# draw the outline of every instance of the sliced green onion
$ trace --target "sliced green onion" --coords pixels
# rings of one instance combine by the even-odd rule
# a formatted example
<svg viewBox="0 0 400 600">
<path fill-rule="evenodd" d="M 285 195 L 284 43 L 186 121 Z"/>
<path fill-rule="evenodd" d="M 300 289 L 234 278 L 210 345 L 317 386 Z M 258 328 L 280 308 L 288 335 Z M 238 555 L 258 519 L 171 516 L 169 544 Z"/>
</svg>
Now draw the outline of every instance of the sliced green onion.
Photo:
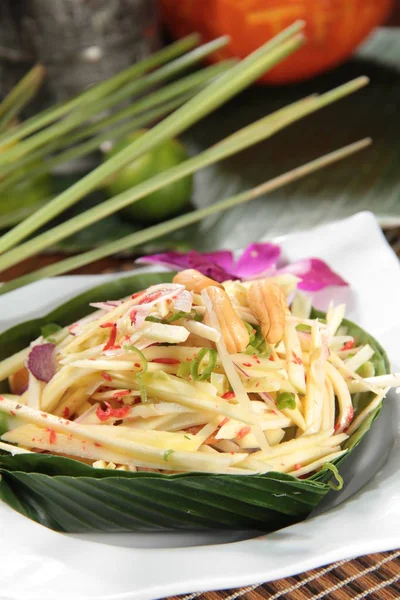
<svg viewBox="0 0 400 600">
<path fill-rule="evenodd" d="M 145 321 L 157 323 L 165 323 L 165 320 L 151 315 L 150 315 L 145 318 Z"/>
<path fill-rule="evenodd" d="M 181 311 L 178 311 L 172 314 L 170 317 L 160 318 L 150 315 L 145 318 L 146 321 L 157 323 L 169 324 L 178 320 L 182 318 L 195 320 L 198 321 L 202 320 L 202 316 L 197 314 L 197 313 L 193 308 L 189 313 Z"/>
<path fill-rule="evenodd" d="M 190 362 L 184 361 L 185 362 L 181 362 L 179 367 L 177 371 L 177 376 L 186 379 L 189 377 L 191 364 Z"/>
<path fill-rule="evenodd" d="M 375 375 L 375 368 L 374 364 L 370 361 L 366 361 L 363 365 L 362 364 L 356 372 L 363 378 L 374 377 Z"/>
<path fill-rule="evenodd" d="M 302 332 L 310 333 L 311 331 L 311 326 L 306 324 L 299 324 L 296 326 L 296 330 Z"/>
<path fill-rule="evenodd" d="M 166 462 L 168 462 L 169 457 L 174 453 L 174 451 L 173 449 L 170 449 L 166 450 L 163 456 L 163 460 Z"/>
<path fill-rule="evenodd" d="M 182 318 L 188 319 L 197 320 L 196 317 L 198 316 L 196 311 L 193 308 L 190 312 L 190 313 L 182 311 L 178 311 L 174 313 L 169 317 L 166 320 L 167 323 L 171 323 Z"/>
<path fill-rule="evenodd" d="M 292 409 L 292 410 L 296 408 L 296 404 L 295 397 L 293 393 L 286 392 L 282 392 L 277 395 L 276 402 L 277 407 L 279 410 L 288 409 Z"/>
<path fill-rule="evenodd" d="M 208 379 L 213 371 L 215 367 L 217 360 L 217 352 L 215 349 L 207 348 L 202 348 L 192 360 L 190 364 L 190 374 L 194 381 L 204 381 Z M 208 352 L 209 356 L 209 360 L 208 364 L 202 372 L 203 373 L 199 373 L 200 364 Z"/>
<path fill-rule="evenodd" d="M 148 362 L 146 358 L 143 353 L 139 349 L 132 345 L 124 345 L 124 349 L 129 351 L 136 352 L 139 356 L 143 364 L 142 370 L 136 374 L 136 379 L 139 385 L 142 403 L 147 403 L 147 393 L 145 385 L 142 378 L 143 374 L 147 372 L 148 368 Z"/>
<path fill-rule="evenodd" d="M 57 324 L 53 323 L 51 323 L 44 325 L 41 329 L 41 334 L 43 338 L 48 339 L 55 333 L 56 333 L 62 329 L 62 327 Z"/>
<path fill-rule="evenodd" d="M 255 340 L 256 335 L 257 331 L 253 326 L 253 325 L 245 321 L 243 321 L 244 324 L 250 336 L 249 343 L 251 346 Z"/>
<path fill-rule="evenodd" d="M 336 491 L 340 491 L 343 487 L 344 483 L 344 481 L 339 472 L 336 466 L 332 463 L 325 463 L 322 467 L 322 469 L 327 469 L 331 471 L 332 471 L 337 483 L 332 482 L 331 479 L 328 483 L 330 487 Z"/>
<path fill-rule="evenodd" d="M 246 347 L 245 354 L 250 355 L 259 355 L 259 350 L 254 346 L 250 344 Z"/>
<path fill-rule="evenodd" d="M 258 343 L 257 336 L 253 343 L 248 345 L 245 351 L 246 354 L 251 355 L 255 355 L 261 358 L 269 358 L 271 355 L 271 350 L 270 346 L 266 343 L 264 339 L 262 339 L 261 343 Z"/>
</svg>

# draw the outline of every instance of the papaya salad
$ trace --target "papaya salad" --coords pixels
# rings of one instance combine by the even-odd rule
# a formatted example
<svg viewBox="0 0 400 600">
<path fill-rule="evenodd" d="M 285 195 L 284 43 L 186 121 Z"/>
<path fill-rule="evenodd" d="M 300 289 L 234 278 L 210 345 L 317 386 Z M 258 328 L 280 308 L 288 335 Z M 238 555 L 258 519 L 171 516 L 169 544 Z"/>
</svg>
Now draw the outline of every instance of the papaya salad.
<svg viewBox="0 0 400 600">
<path fill-rule="evenodd" d="M 343 323 L 345 305 L 331 306 L 323 319 L 314 317 L 308 297 L 295 289 L 300 278 L 286 272 L 266 277 L 217 281 L 192 268 L 178 272 L 169 283 L 156 284 L 117 301 L 93 303 L 94 312 L 65 328 L 49 323 L 30 346 L 0 363 L 0 381 L 8 378 L 10 393 L 0 395 L 0 449 L 12 453 L 49 453 L 78 460 L 97 468 L 131 471 L 153 471 L 169 474 L 188 472 L 251 475 L 276 471 L 303 478 L 346 454 L 346 441 L 381 403 L 389 388 L 400 384 L 398 375 L 375 375 L 372 346 L 358 341 Z M 354 396 L 365 392 L 371 394 L 371 401 L 355 414 L 353 404 Z"/>
</svg>

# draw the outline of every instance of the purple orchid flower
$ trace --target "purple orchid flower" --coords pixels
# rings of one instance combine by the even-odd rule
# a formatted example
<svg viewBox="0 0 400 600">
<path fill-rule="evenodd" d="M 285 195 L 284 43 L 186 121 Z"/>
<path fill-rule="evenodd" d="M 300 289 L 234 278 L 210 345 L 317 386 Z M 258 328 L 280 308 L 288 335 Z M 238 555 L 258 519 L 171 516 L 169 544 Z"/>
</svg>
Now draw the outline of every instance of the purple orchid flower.
<svg viewBox="0 0 400 600">
<path fill-rule="evenodd" d="M 173 251 L 141 257 L 135 262 L 147 264 L 156 264 L 178 269 L 195 269 L 216 281 L 221 282 L 231 279 L 250 279 L 267 274 L 271 276 L 287 273 L 297 276 L 300 280 L 298 288 L 303 290 L 312 291 L 320 290 L 330 286 L 344 286 L 349 285 L 338 274 L 331 270 L 325 262 L 317 258 L 303 259 L 294 263 L 278 266 L 281 258 L 281 248 L 273 243 L 256 243 L 248 246 L 236 260 L 231 251 L 219 251 L 207 253 L 201 253 L 194 250 L 184 253 Z"/>
</svg>

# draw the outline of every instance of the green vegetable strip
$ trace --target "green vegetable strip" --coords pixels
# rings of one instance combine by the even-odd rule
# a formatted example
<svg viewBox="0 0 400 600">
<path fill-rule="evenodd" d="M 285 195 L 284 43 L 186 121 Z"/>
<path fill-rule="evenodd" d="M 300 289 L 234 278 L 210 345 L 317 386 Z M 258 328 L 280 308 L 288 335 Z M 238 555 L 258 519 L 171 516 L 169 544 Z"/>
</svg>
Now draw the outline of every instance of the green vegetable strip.
<svg viewBox="0 0 400 600">
<path fill-rule="evenodd" d="M 84 156 L 93 151 L 98 150 L 102 142 L 110 140 L 114 140 L 133 132 L 153 122 L 157 119 L 165 116 L 180 106 L 193 95 L 189 93 L 185 95 L 147 112 L 132 121 L 106 131 L 93 138 L 86 141 L 77 146 L 70 148 L 48 160 L 40 162 L 40 166 L 38 168 L 36 161 L 38 157 L 47 155 L 47 148 L 37 154 L 33 170 L 30 164 L 34 158 L 30 155 L 18 163 L 19 167 L 23 163 L 27 164 L 27 168 L 23 170 L 19 170 L 13 173 L 2 182 L 0 184 L 0 194 L 12 187 L 17 182 L 28 177 L 36 178 L 41 175 L 49 172 L 57 166 Z"/>
<path fill-rule="evenodd" d="M 264 195 L 338 161 L 368 146 L 371 142 L 369 137 L 325 155 L 266 182 L 252 189 L 209 206 L 175 218 L 163 223 L 153 226 L 92 250 L 45 267 L 27 275 L 15 279 L 0 286 L 0 295 L 43 278 L 62 274 L 123 250 L 134 247 L 197 222 L 208 216 L 224 211 Z"/>
<path fill-rule="evenodd" d="M 210 378 L 211 374 L 214 370 L 217 360 L 217 352 L 215 349 L 207 348 L 202 348 L 192 360 L 190 364 L 190 375 L 194 381 L 204 381 Z M 201 373 L 199 373 L 200 364 L 207 354 L 209 355 L 209 361 L 207 365 Z"/>
<path fill-rule="evenodd" d="M 181 362 L 181 363 L 177 371 L 177 376 L 181 378 L 187 379 L 189 377 L 190 373 L 190 369 L 191 363 L 187 362 Z"/>
<path fill-rule="evenodd" d="M 36 94 L 44 79 L 45 75 L 45 70 L 43 66 L 39 64 L 33 67 L 17 84 L 7 96 L 3 100 L 0 105 L 0 131 L 4 130 L 12 120 Z"/>
<path fill-rule="evenodd" d="M 329 486 L 336 491 L 340 491 L 343 487 L 344 483 L 344 481 L 337 468 L 333 463 L 324 463 L 321 468 L 326 469 L 332 471 L 337 482 L 336 484 L 331 481 L 328 482 Z"/>
<path fill-rule="evenodd" d="M 166 450 L 163 456 L 163 460 L 167 462 L 168 462 L 169 457 L 174 453 L 174 451 L 173 449 L 170 449 Z"/>
<path fill-rule="evenodd" d="M 62 329 L 62 327 L 54 323 L 50 323 L 45 325 L 41 328 L 41 334 L 43 338 L 47 339 L 51 337 L 52 335 L 56 333 Z"/>
<path fill-rule="evenodd" d="M 196 310 L 192 309 L 189 313 L 181 311 L 178 311 L 174 313 L 169 317 L 166 320 L 167 323 L 171 323 L 178 320 L 182 318 L 195 320 L 197 321 L 201 321 L 202 319 L 201 315 L 197 314 Z"/>
<path fill-rule="evenodd" d="M 197 63 L 226 44 L 226 38 L 221 38 L 200 47 L 142 78 L 129 83 L 123 88 L 100 100 L 94 105 L 86 106 L 80 110 L 73 113 L 66 118 L 22 142 L 12 147 L 8 150 L 0 154 L 0 165 L 12 162 L 18 158 L 74 129 L 82 122 L 90 118 L 94 115 L 122 102 L 135 94 L 141 93 L 166 80 L 175 76 L 183 70 Z"/>
<path fill-rule="evenodd" d="M 182 78 L 158 90 L 152 91 L 143 98 L 138 99 L 132 104 L 116 113 L 106 117 L 80 130 L 69 137 L 64 138 L 66 142 L 71 143 L 78 141 L 86 136 L 90 136 L 125 119 L 132 117 L 141 112 L 168 102 L 189 92 L 199 91 L 199 87 L 224 72 L 233 65 L 237 61 L 225 61 L 208 67 Z"/>
<path fill-rule="evenodd" d="M 139 356 L 143 364 L 142 370 L 136 374 L 136 379 L 139 385 L 142 403 L 147 403 L 147 391 L 144 383 L 142 378 L 143 374 L 147 372 L 148 368 L 148 361 L 144 355 L 139 349 L 134 346 L 130 345 L 124 345 L 124 349 L 129 351 L 136 352 Z"/>
<path fill-rule="evenodd" d="M 154 68 L 158 67 L 192 49 L 199 43 L 200 39 L 199 34 L 194 34 L 164 48 L 158 52 L 126 69 L 104 82 L 98 84 L 83 92 L 69 101 L 48 109 L 23 122 L 20 126 L 16 128 L 12 131 L 0 136 L 0 147 L 23 138 L 29 135 L 51 123 L 83 104 L 92 103 L 112 92 L 127 82 L 137 78 Z"/>
<path fill-rule="evenodd" d="M 0 252 L 5 251 L 72 205 L 96 187 L 105 179 L 115 173 L 129 162 L 154 148 L 162 142 L 180 133 L 229 99 L 254 81 L 267 69 L 272 67 L 300 46 L 303 40 L 302 36 L 292 34 L 304 26 L 302 22 L 289 28 L 235 66 L 230 69 L 215 82 L 211 83 L 195 97 L 156 126 L 146 134 L 142 136 L 105 163 L 95 169 L 30 217 L 3 236 L 0 242 Z"/>
<path fill-rule="evenodd" d="M 10 165 L 0 167 L 1 178 L 8 176 L 0 185 L 0 192 L 22 179 L 48 172 L 56 166 L 70 160 L 79 158 L 98 148 L 103 141 L 116 138 L 165 116 L 195 95 L 199 91 L 200 86 L 228 69 L 235 61 L 227 61 L 209 67 L 179 80 L 159 90 L 152 91 L 143 98 L 135 102 L 126 108 L 114 114 L 84 128 L 79 129 L 70 135 L 58 137 L 37 150 L 29 153 Z M 70 148 L 45 162 L 41 160 L 56 150 L 67 146 L 101 131 L 99 135 L 77 146 Z M 134 121 L 121 123 L 124 119 L 140 114 Z M 112 127 L 115 123 L 119 123 L 119 127 Z M 37 162 L 41 162 L 41 166 L 37 169 Z M 29 171 L 34 166 L 33 173 Z"/>
<path fill-rule="evenodd" d="M 260 120 L 256 128 L 251 124 L 230 137 L 230 143 L 224 140 L 207 150 L 177 166 L 152 178 L 141 184 L 114 197 L 42 234 L 12 250 L 0 258 L 0 270 L 7 268 L 30 256 L 84 228 L 143 197 L 202 168 L 227 157 L 268 137 L 300 118 L 353 91 L 366 83 L 366 78 L 359 78 L 316 99 L 311 109 L 309 98 L 303 99 Z M 12 231 L 24 226 L 31 219 L 27 219 Z M 165 120 L 177 115 L 181 109 L 185 109 L 185 105 Z M 49 204 L 42 208 L 44 212 Z M 225 76 L 221 76 L 219 81 Z"/>
</svg>

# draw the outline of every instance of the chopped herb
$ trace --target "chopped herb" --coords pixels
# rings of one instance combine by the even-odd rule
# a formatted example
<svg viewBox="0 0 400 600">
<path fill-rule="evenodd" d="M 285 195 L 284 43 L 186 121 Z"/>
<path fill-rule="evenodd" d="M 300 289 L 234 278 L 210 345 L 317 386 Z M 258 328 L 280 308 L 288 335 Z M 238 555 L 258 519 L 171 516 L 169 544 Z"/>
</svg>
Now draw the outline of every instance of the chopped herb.
<svg viewBox="0 0 400 600">
<path fill-rule="evenodd" d="M 190 373 L 190 367 L 191 363 L 190 362 L 182 361 L 177 371 L 177 376 L 182 378 L 187 379 Z"/>
<path fill-rule="evenodd" d="M 54 340 L 50 340 L 51 336 L 56 333 L 62 329 L 62 327 L 57 324 L 53 323 L 51 323 L 44 325 L 41 329 L 41 335 L 46 339 L 50 341 Z"/>
<path fill-rule="evenodd" d="M 169 324 L 174 322 L 182 318 L 195 320 L 198 321 L 202 321 L 203 317 L 197 313 L 193 308 L 189 313 L 181 311 L 178 311 L 170 315 L 169 317 L 159 318 L 152 315 L 147 316 L 145 320 L 156 323 Z"/>
<path fill-rule="evenodd" d="M 375 368 L 374 364 L 370 361 L 366 361 L 356 372 L 363 378 L 374 377 L 375 375 Z"/>
<path fill-rule="evenodd" d="M 282 392 L 277 395 L 276 402 L 277 407 L 279 410 L 288 409 L 294 409 L 296 408 L 296 404 L 295 397 L 293 393 L 286 392 Z"/>
<path fill-rule="evenodd" d="M 136 374 L 136 379 L 139 385 L 142 403 L 147 403 L 147 393 L 145 385 L 142 378 L 143 374 L 147 372 L 148 366 L 148 361 L 144 355 L 139 349 L 132 345 L 124 345 L 124 349 L 129 351 L 136 352 L 140 358 L 143 363 L 142 370 Z"/>
<path fill-rule="evenodd" d="M 146 317 L 145 320 L 146 321 L 157 323 L 165 323 L 165 320 L 151 315 L 150 315 Z"/>
<path fill-rule="evenodd" d="M 299 324 L 296 326 L 296 330 L 300 332 L 304 332 L 309 333 L 311 332 L 311 326 L 306 324 Z"/>
<path fill-rule="evenodd" d="M 174 452 L 174 450 L 173 449 L 170 449 L 166 450 L 163 456 L 164 461 L 167 462 L 168 462 L 169 458 Z"/>
<path fill-rule="evenodd" d="M 186 439 L 191 440 L 191 437 L 188 435 L 184 435 L 184 439 L 185 437 Z"/>
<path fill-rule="evenodd" d="M 253 344 L 253 343 L 255 340 L 257 331 L 253 325 L 245 321 L 243 321 L 244 324 L 249 333 L 250 337 L 249 344 Z"/>
<path fill-rule="evenodd" d="M 195 320 L 199 320 L 198 317 L 199 316 L 196 311 L 193 309 L 189 313 L 182 311 L 178 311 L 174 313 L 169 317 L 166 320 L 167 323 L 171 323 L 182 318 L 190 319 Z M 202 319 L 201 315 L 199 319 Z"/>
<path fill-rule="evenodd" d="M 244 352 L 248 355 L 254 356 L 254 355 L 259 357 L 262 358 L 269 358 L 271 355 L 271 349 L 269 345 L 263 340 L 261 344 L 257 347 L 253 345 L 249 344 Z"/>
<path fill-rule="evenodd" d="M 204 381 L 210 378 L 211 374 L 216 366 L 217 358 L 217 351 L 213 349 L 209 348 L 202 348 L 196 355 L 192 360 L 190 364 L 190 374 L 194 381 Z M 207 354 L 209 354 L 209 360 L 208 364 L 200 374 L 199 372 L 200 364 Z"/>
</svg>

